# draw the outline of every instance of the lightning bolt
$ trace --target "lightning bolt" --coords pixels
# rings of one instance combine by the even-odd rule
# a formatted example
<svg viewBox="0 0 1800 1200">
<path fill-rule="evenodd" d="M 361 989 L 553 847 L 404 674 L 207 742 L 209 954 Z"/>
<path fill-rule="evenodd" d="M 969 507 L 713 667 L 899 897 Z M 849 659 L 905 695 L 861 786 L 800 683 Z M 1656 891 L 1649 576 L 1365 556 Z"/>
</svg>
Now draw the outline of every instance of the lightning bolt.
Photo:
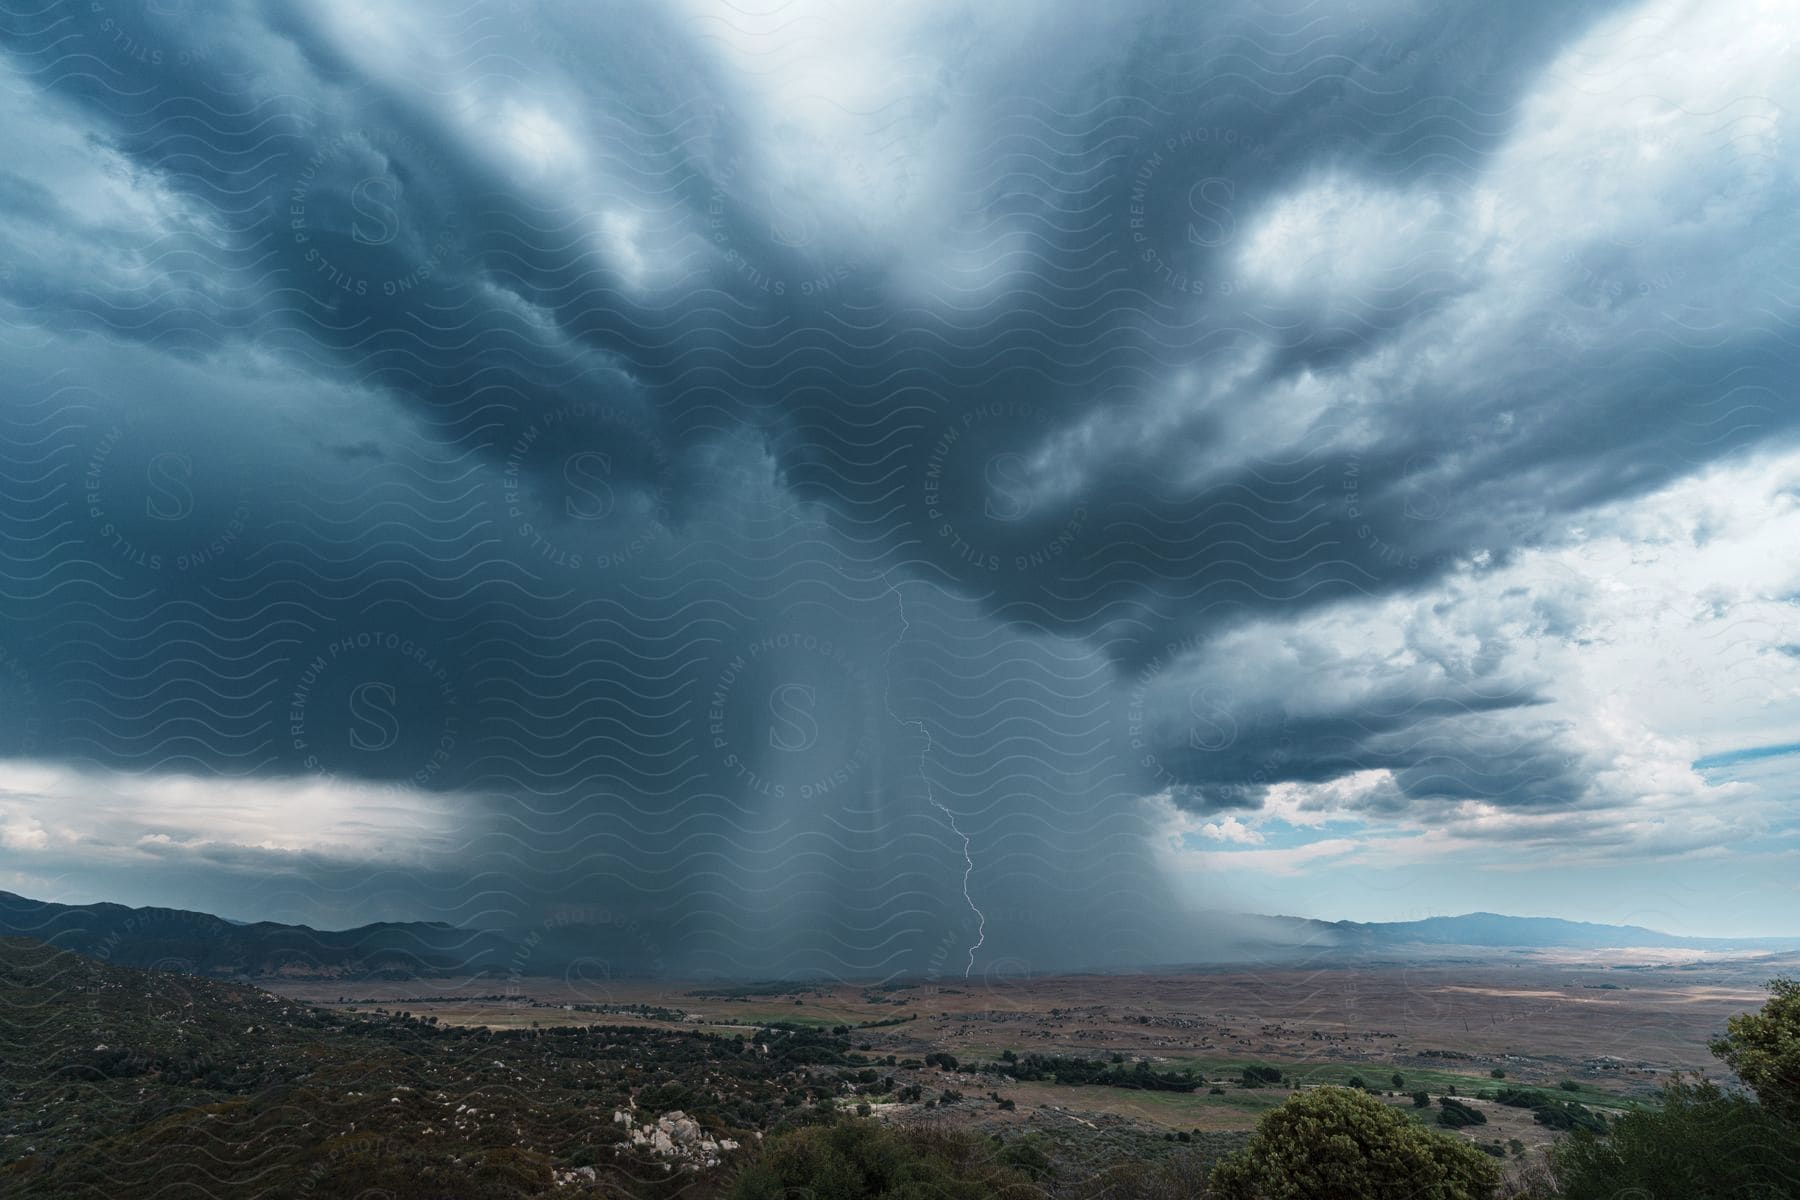
<svg viewBox="0 0 1800 1200">
<path fill-rule="evenodd" d="M 884 571 L 880 577 L 896 600 L 901 623 L 901 630 L 884 658 L 884 685 L 883 702 L 888 715 L 899 725 L 916 728 L 925 738 L 925 750 L 921 760 L 921 774 L 929 803 L 945 815 L 952 831 L 962 840 L 965 868 L 962 883 L 962 890 L 965 901 L 978 920 L 977 940 L 968 948 L 964 979 L 968 979 L 972 972 L 976 952 L 985 942 L 985 915 L 973 899 L 969 886 L 974 866 L 970 849 L 970 838 L 958 828 L 953 812 L 935 797 L 927 765 L 934 745 L 928 728 L 922 720 L 902 718 L 891 705 L 892 658 L 910 630 L 910 622 L 906 614 L 903 594 L 898 585 L 890 581 Z"/>
</svg>

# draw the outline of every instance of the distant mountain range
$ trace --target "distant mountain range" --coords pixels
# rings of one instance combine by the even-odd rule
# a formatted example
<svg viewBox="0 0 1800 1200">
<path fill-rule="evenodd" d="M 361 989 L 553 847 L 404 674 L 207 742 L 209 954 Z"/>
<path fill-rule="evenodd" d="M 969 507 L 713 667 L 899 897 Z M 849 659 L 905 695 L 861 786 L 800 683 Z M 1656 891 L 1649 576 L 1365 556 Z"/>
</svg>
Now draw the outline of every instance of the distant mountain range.
<svg viewBox="0 0 1800 1200">
<path fill-rule="evenodd" d="M 117 965 L 222 977 L 361 978 L 562 973 L 576 964 L 618 975 L 661 973 L 616 925 L 568 924 L 528 934 L 469 929 L 436 922 L 382 922 L 336 932 L 270 922 L 239 922 L 204 913 L 157 907 L 133 908 L 111 903 L 63 905 L 0 892 L 0 936 L 27 936 Z M 1395 923 L 1328 922 L 1296 917 L 1221 915 L 1232 931 L 1229 939 L 1209 950 L 1204 957 L 1222 961 L 1269 961 L 1298 956 L 1413 955 L 1431 947 L 1485 949 L 1675 949 L 1747 952 L 1800 951 L 1800 938 L 1693 938 L 1646 929 L 1549 918 L 1474 913 Z"/>
<path fill-rule="evenodd" d="M 205 913 L 157 907 L 133 908 L 111 903 L 61 905 L 0 892 L 0 936 L 23 936 L 49 943 L 119 966 L 172 970 L 201 975 L 255 977 L 408 977 L 505 969 L 515 947 L 510 938 L 431 922 L 377 923 L 339 932 L 268 922 L 238 923 Z"/>
<path fill-rule="evenodd" d="M 1800 937 L 1776 938 L 1709 938 L 1672 935 L 1637 926 L 1620 926 L 1545 917 L 1521 917 L 1481 912 L 1390 923 L 1329 922 L 1282 917 L 1313 929 L 1340 949 L 1383 948 L 1410 945 L 1433 945 L 1496 948 L 1583 949 L 1649 948 L 1724 951 L 1772 951 L 1800 950 Z"/>
</svg>

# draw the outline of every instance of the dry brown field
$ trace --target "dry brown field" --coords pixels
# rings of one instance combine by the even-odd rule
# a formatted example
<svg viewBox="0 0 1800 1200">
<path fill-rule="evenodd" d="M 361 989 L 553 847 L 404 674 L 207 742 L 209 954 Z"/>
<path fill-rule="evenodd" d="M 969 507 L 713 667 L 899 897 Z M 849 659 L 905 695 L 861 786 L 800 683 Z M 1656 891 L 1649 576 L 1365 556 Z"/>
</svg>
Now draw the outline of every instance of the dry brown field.
<svg viewBox="0 0 1800 1200">
<path fill-rule="evenodd" d="M 1209 968 L 1141 974 L 1080 974 L 1027 978 L 740 985 L 656 979 L 487 978 L 373 983 L 282 981 L 272 990 L 324 1004 L 402 1009 L 451 1023 L 511 1028 L 572 1023 L 652 1023 L 731 1034 L 776 1021 L 852 1028 L 852 1043 L 869 1054 L 895 1057 L 897 1076 L 983 1098 L 991 1091 L 1016 1101 L 1010 1113 L 983 1105 L 983 1125 L 1127 1125 L 1154 1130 L 1241 1130 L 1292 1092 L 1288 1087 L 1245 1089 L 1234 1082 L 1244 1064 L 1278 1065 L 1296 1087 L 1360 1079 L 1402 1106 L 1414 1088 L 1469 1097 L 1504 1081 L 1547 1088 L 1607 1110 L 1652 1097 L 1671 1070 L 1719 1070 L 1705 1048 L 1729 1016 L 1759 1006 L 1767 978 L 1800 972 L 1800 957 L 1736 956 L 1671 959 L 1666 956 L 1533 951 L 1304 968 Z M 1017 1081 L 967 1069 L 1006 1052 L 1151 1059 L 1157 1070 L 1196 1070 L 1225 1089 L 1183 1093 Z M 1474 1100 L 1490 1117 L 1475 1137 L 1540 1144 L 1550 1136 L 1526 1111 Z M 905 1066 L 933 1051 L 954 1054 L 959 1072 Z M 649 1016 L 618 1010 L 639 1005 L 670 1011 Z"/>
</svg>

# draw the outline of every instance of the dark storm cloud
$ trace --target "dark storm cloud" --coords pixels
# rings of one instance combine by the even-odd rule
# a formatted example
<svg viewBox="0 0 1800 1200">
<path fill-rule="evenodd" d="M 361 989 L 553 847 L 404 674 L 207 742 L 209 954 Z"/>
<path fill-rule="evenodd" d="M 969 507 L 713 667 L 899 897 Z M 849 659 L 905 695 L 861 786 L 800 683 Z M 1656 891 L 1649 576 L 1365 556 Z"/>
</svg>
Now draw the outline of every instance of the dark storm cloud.
<svg viewBox="0 0 1800 1200">
<path fill-rule="evenodd" d="M 1008 958 L 1043 964 L 1178 957 L 1145 916 L 1163 906 L 1134 798 L 1162 788 L 1196 809 L 1255 808 L 1272 786 L 1391 771 L 1370 809 L 1474 799 L 1532 808 L 1577 791 L 1581 766 L 1533 713 L 1543 682 L 1508 667 L 1499 625 L 1465 678 L 1397 676 L 1309 706 L 1274 693 L 1210 696 L 1192 664 L 1233 629 L 1434 588 L 1444 577 L 1556 541 L 1570 517 L 1786 430 L 1784 325 L 1752 322 L 1672 343 L 1673 299 L 1632 246 L 1560 263 L 1554 311 L 1517 311 L 1478 257 L 1480 197 L 1550 62 L 1614 6 L 1543 4 L 1373 16 L 1151 6 L 946 20 L 941 74 L 844 141 L 802 139 L 759 113 L 752 83 L 721 66 L 704 22 L 664 8 L 535 4 L 363 15 L 305 4 L 212 11 L 107 5 L 5 17 L 20 166 L 0 179 L 11 502 L 9 661 L 21 672 L 8 752 L 104 769 L 426 792 L 451 830 L 423 857 L 372 867 L 342 847 L 281 862 L 282 901 L 301 914 L 386 903 L 396 912 L 530 923 L 557 905 L 593 903 L 642 933 L 644 958 L 706 971 L 959 971 Z M 1283 202 L 1305 230 L 1323 193 L 1373 246 L 1369 262 L 1289 262 L 1257 240 Z M 861 221 L 830 189 L 904 194 L 906 221 Z M 1769 281 L 1707 277 L 1699 242 L 1675 247 L 1691 294 Z M 237 878 L 257 855 L 190 843 L 187 854 Z M 1547 594 L 1538 628 L 1578 627 L 1580 596 Z"/>
</svg>

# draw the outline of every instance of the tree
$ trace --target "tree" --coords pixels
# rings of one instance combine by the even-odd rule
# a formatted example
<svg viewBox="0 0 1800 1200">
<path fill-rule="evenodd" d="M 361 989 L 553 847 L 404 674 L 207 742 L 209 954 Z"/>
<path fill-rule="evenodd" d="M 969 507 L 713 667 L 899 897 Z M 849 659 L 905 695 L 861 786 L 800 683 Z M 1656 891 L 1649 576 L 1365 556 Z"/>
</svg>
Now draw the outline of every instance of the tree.
<svg viewBox="0 0 1800 1200">
<path fill-rule="evenodd" d="M 1489 1157 L 1467 1142 L 1419 1127 L 1399 1111 L 1366 1094 L 1344 1088 L 1320 1087 L 1293 1097 L 1264 1117 L 1245 1149 L 1220 1161 L 1209 1182 L 1218 1200 L 1382 1200 L 1402 1196 L 1410 1200 L 1488 1200 L 1494 1195 L 1502 1176 Z"/>
<path fill-rule="evenodd" d="M 1404 1090 L 1405 1086 L 1405 1080 L 1403 1075 L 1398 1072 L 1394 1072 L 1391 1076 L 1391 1084 L 1395 1090 Z"/>
<path fill-rule="evenodd" d="M 1770 1113 L 1790 1123 L 1800 1124 L 1800 981 L 1779 977 L 1767 985 L 1772 995 L 1759 1012 L 1743 1014 L 1728 1019 L 1726 1035 L 1709 1043 L 1713 1054 L 1723 1060 L 1744 1083 L 1751 1088 Z"/>
<path fill-rule="evenodd" d="M 1606 1137 L 1579 1128 L 1552 1148 L 1550 1162 L 1559 1200 L 1612 1200 L 1626 1196 L 1675 1200 L 1735 1200 L 1792 1195 L 1795 1180 L 1800 1178 L 1800 1132 L 1745 1096 L 1726 1096 L 1716 1084 L 1676 1078 L 1665 1084 L 1660 1108 L 1635 1110 L 1615 1118 Z"/>
</svg>

